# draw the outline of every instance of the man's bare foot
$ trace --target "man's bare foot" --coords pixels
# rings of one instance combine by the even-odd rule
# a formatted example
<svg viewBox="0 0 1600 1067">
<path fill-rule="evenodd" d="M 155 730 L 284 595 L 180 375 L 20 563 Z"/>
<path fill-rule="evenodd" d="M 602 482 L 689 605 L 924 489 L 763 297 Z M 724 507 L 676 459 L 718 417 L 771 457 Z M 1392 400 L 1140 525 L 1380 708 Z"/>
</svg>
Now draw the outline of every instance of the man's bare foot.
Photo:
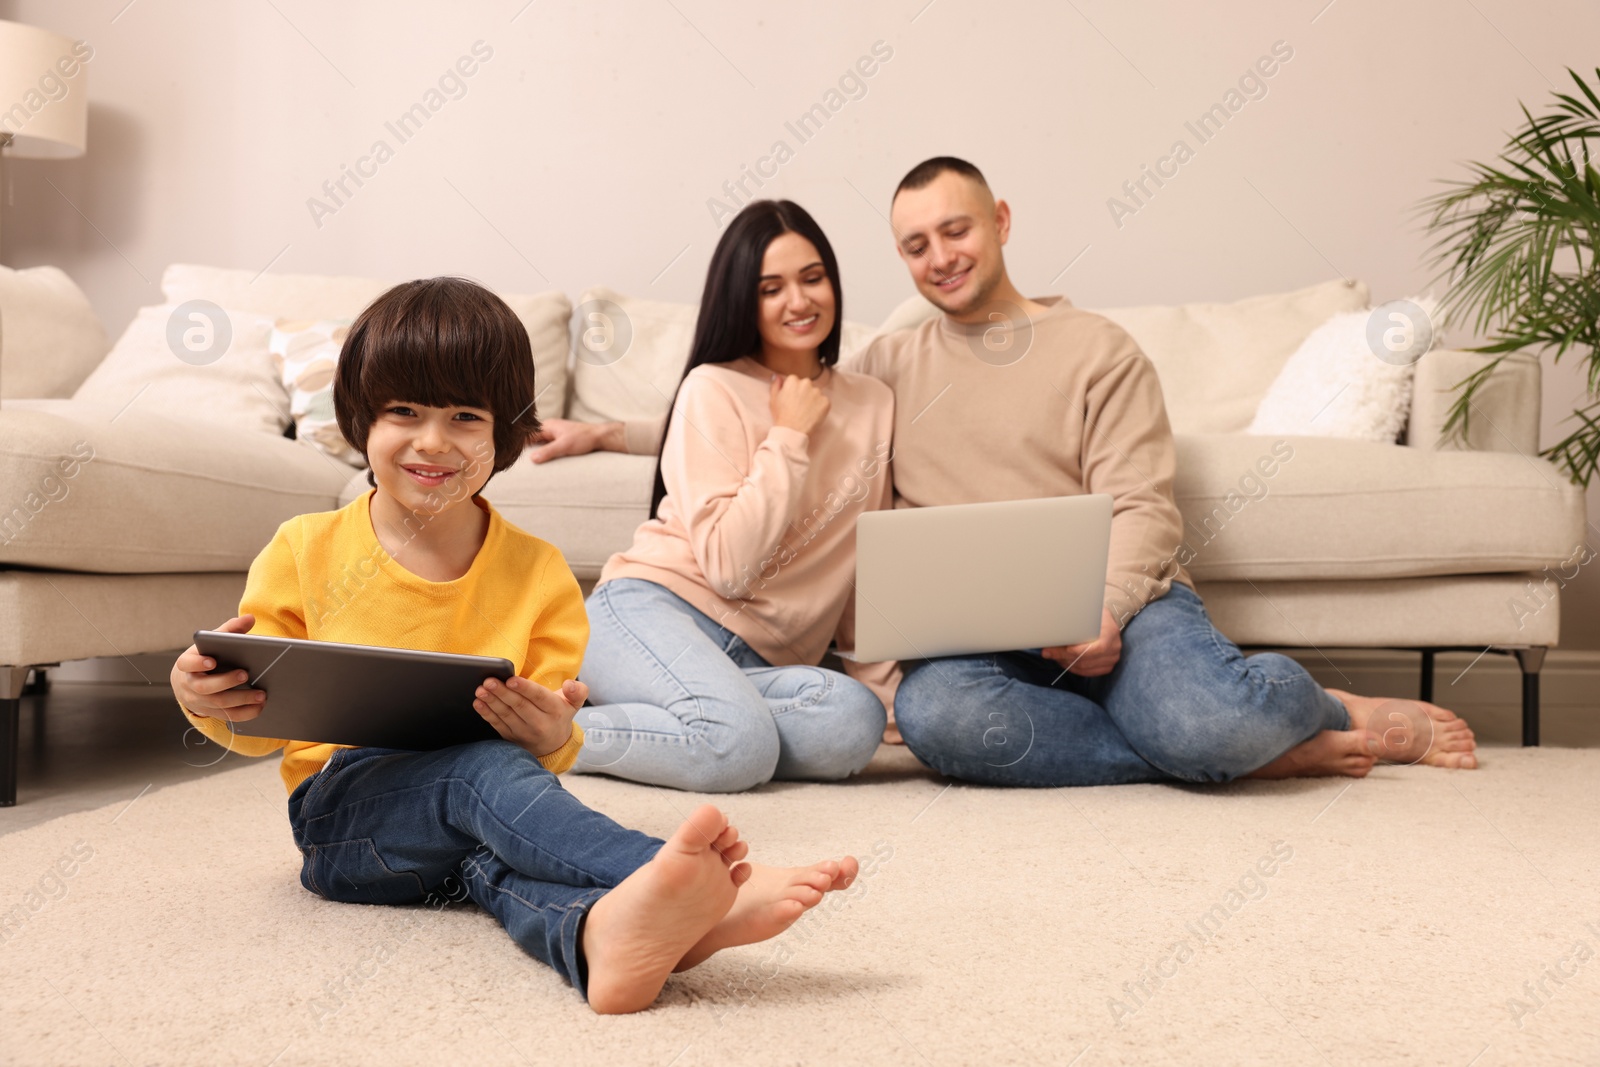
<svg viewBox="0 0 1600 1067">
<path fill-rule="evenodd" d="M 883 742 L 892 745 L 903 745 L 905 742 L 896 723 L 890 721 L 886 726 L 883 737 Z"/>
<path fill-rule="evenodd" d="M 1420 763 L 1432 766 L 1461 769 L 1476 769 L 1475 737 L 1469 725 L 1453 712 L 1430 703 L 1401 699 L 1357 696 L 1340 690 L 1327 689 L 1346 706 L 1354 728 L 1366 730 L 1379 740 L 1378 756 L 1382 761 L 1409 765 Z"/>
<path fill-rule="evenodd" d="M 1334 776 L 1365 777 L 1377 760 L 1373 736 L 1363 728 L 1347 731 L 1325 730 L 1245 777 L 1263 779 Z"/>
<path fill-rule="evenodd" d="M 826 893 L 849 888 L 859 872 L 859 865 L 855 858 L 847 856 L 837 861 L 824 861 L 805 867 L 780 868 L 751 863 L 752 874 L 740 889 L 733 907 L 682 959 L 674 969 L 681 972 L 697 965 L 718 951 L 738 945 L 753 944 L 777 936 L 794 924 L 806 911 L 820 903 Z"/>
<path fill-rule="evenodd" d="M 749 849 L 719 809 L 707 803 L 695 809 L 650 861 L 598 900 L 587 915 L 580 945 L 588 965 L 588 1003 L 597 1014 L 616 1014 L 639 1011 L 652 1004 L 678 961 L 726 916 L 752 869 L 741 861 Z"/>
</svg>

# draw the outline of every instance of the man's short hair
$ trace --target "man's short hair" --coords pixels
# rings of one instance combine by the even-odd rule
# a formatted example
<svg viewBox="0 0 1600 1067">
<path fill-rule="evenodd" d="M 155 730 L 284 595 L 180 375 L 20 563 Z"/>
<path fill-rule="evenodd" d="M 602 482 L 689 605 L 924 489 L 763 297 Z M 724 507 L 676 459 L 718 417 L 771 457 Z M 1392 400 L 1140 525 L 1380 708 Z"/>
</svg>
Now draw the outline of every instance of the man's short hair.
<svg viewBox="0 0 1600 1067">
<path fill-rule="evenodd" d="M 955 172 L 975 182 L 992 196 L 987 182 L 980 170 L 972 164 L 960 158 L 951 156 L 939 156 L 925 160 L 914 167 L 900 180 L 890 203 L 903 191 L 920 189 L 930 184 L 944 173 Z"/>
</svg>

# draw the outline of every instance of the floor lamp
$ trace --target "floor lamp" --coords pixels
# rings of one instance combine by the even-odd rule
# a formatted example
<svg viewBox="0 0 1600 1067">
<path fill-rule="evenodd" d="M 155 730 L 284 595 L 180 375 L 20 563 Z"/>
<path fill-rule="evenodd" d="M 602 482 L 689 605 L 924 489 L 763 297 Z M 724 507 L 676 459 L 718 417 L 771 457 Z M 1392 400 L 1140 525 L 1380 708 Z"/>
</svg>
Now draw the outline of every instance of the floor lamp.
<svg viewBox="0 0 1600 1067">
<path fill-rule="evenodd" d="M 79 156 L 85 153 L 88 109 L 86 64 L 93 54 L 92 48 L 84 42 L 24 24 L 0 19 L 0 236 L 4 236 L 4 214 L 11 192 L 6 167 L 10 159 L 65 159 Z M 0 322 L 0 347 L 4 343 L 4 324 Z M 0 348 L 0 369 L 4 362 L 4 351 Z"/>
</svg>

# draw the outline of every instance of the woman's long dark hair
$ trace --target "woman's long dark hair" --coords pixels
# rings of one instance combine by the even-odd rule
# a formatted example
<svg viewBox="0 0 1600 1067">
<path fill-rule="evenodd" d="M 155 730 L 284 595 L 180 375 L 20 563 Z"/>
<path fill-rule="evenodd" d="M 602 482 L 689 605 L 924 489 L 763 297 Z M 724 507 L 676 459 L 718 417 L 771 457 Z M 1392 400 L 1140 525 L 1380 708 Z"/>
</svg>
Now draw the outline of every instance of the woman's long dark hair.
<svg viewBox="0 0 1600 1067">
<path fill-rule="evenodd" d="M 730 362 L 762 351 L 759 323 L 759 286 L 765 252 L 772 241 L 786 233 L 795 233 L 814 244 L 826 272 L 835 298 L 835 322 L 817 352 L 823 366 L 832 366 L 838 361 L 843 318 L 842 294 L 837 263 L 832 247 L 814 219 L 802 207 L 788 200 L 755 200 L 744 207 L 724 231 L 711 259 L 684 378 L 699 365 Z M 659 449 L 649 518 L 654 519 L 666 494 Z M 682 383 L 681 378 L 665 420 L 661 438 L 663 449 Z"/>
</svg>

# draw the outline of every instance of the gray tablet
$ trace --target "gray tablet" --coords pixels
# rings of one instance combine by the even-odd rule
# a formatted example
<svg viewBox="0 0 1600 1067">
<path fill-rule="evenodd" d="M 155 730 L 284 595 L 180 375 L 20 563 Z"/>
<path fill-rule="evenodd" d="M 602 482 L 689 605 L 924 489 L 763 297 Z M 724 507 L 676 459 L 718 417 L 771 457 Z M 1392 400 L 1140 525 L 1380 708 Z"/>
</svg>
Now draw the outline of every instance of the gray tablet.
<svg viewBox="0 0 1600 1067">
<path fill-rule="evenodd" d="M 200 630 L 194 634 L 197 650 L 218 662 L 217 671 L 246 669 L 250 679 L 242 688 L 261 689 L 268 697 L 258 717 L 232 724 L 237 734 L 345 745 L 430 750 L 500 737 L 472 706 L 476 689 L 486 678 L 509 679 L 515 670 L 507 659 Z"/>
</svg>

